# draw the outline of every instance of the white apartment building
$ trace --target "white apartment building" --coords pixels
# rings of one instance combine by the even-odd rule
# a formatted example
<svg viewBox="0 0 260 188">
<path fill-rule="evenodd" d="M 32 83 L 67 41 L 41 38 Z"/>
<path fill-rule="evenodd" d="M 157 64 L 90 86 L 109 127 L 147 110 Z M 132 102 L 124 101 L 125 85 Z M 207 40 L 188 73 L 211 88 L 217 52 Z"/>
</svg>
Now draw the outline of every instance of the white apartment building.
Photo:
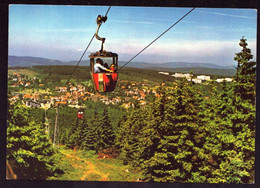
<svg viewBox="0 0 260 188">
<path fill-rule="evenodd" d="M 232 82 L 234 80 L 231 78 L 220 78 L 215 81 L 220 83 L 221 82 L 227 81 L 225 82 Z"/>
<path fill-rule="evenodd" d="M 197 78 L 195 78 L 191 80 L 193 81 L 193 82 L 198 84 L 202 83 L 202 80 Z"/>
<path fill-rule="evenodd" d="M 208 80 L 210 80 L 210 76 L 202 75 L 197 76 L 197 79 L 210 81 Z"/>
<path fill-rule="evenodd" d="M 170 74 L 167 72 L 159 72 L 159 74 L 168 75 Z"/>
</svg>

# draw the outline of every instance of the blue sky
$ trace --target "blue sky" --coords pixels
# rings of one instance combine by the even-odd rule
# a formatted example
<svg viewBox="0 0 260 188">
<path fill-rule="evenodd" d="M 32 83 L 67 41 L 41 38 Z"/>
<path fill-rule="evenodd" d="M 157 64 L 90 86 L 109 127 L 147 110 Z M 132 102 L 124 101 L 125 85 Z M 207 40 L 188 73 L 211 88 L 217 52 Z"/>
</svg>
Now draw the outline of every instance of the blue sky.
<svg viewBox="0 0 260 188">
<path fill-rule="evenodd" d="M 171 62 L 175 61 L 179 62 L 212 63 L 222 65 L 235 65 L 234 59 L 234 54 L 242 50 L 238 44 L 243 35 L 247 40 L 248 44 L 255 58 L 256 51 L 257 13 L 255 9 L 200 8 L 196 9 L 136 58 L 132 61 L 139 61 L 155 63 Z M 96 18 L 99 14 L 104 15 L 109 7 L 105 6 L 82 6 L 60 5 L 10 5 L 9 10 L 9 55 L 24 56 L 31 56 L 47 58 L 66 61 L 74 60 L 78 61 L 96 30 Z M 101 27 L 99 33 L 99 37 L 105 37 L 106 41 L 104 46 L 105 50 L 114 52 L 119 54 L 119 60 L 128 61 L 141 50 L 168 28 L 192 8 L 156 7 L 138 7 L 112 6 L 108 14 L 108 20 Z M 88 59 L 88 53 L 100 50 L 101 41 L 94 39 L 83 59 Z"/>
</svg>

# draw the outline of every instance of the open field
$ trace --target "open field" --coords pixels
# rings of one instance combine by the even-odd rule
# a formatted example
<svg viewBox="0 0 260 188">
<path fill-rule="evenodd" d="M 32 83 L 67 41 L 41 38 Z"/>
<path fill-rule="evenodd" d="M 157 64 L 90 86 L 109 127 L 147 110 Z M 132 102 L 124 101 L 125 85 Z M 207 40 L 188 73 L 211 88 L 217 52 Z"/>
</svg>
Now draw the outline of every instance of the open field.
<svg viewBox="0 0 260 188">
<path fill-rule="evenodd" d="M 30 78 L 37 77 L 38 73 L 27 69 L 8 69 L 8 74 L 13 74 L 14 72 L 20 74 L 26 75 Z"/>
</svg>

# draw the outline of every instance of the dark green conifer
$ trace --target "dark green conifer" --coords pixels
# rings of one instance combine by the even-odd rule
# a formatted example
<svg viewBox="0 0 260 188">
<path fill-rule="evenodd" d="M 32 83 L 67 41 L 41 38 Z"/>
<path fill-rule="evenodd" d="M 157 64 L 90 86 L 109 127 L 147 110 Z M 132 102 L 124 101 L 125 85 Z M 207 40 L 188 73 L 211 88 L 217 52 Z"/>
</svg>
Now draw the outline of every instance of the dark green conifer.
<svg viewBox="0 0 260 188">
<path fill-rule="evenodd" d="M 98 124 L 97 132 L 98 136 L 96 143 L 97 144 L 97 148 L 98 150 L 106 148 L 109 148 L 113 146 L 114 144 L 115 136 L 112 125 L 110 121 L 109 115 L 107 109 L 105 108 L 101 117 L 99 118 L 100 120 Z"/>
<path fill-rule="evenodd" d="M 83 137 L 82 148 L 88 150 L 92 150 L 96 149 L 96 145 L 98 137 L 97 129 L 99 122 L 97 112 L 95 111 L 93 116 L 89 116 L 87 120 L 84 125 Z"/>
<path fill-rule="evenodd" d="M 8 123 L 7 130 L 7 160 L 11 161 L 14 171 L 17 175 L 19 179 L 46 179 L 47 177 L 54 176 L 58 169 L 57 164 L 54 157 L 55 153 L 50 142 L 45 134 L 44 129 L 41 125 L 37 124 L 32 121 L 30 121 L 31 117 L 30 118 L 29 110 L 21 105 L 10 106 L 9 113 Z"/>
<path fill-rule="evenodd" d="M 215 163 L 212 169 L 212 175 L 207 179 L 211 183 L 217 183 L 221 182 L 226 183 L 248 183 L 253 181 L 254 175 L 254 157 L 255 135 L 255 66 L 255 62 L 250 62 L 250 59 L 252 59 L 251 50 L 246 47 L 247 46 L 246 39 L 242 38 L 239 45 L 243 48 L 241 53 L 236 53 L 235 59 L 238 63 L 237 70 L 234 83 L 227 85 L 227 83 L 223 83 L 223 89 L 217 99 L 215 120 L 214 118 L 215 127 L 211 129 L 211 138 L 203 147 L 210 146 L 206 148 L 208 152 L 212 152 L 212 158 Z"/>
</svg>

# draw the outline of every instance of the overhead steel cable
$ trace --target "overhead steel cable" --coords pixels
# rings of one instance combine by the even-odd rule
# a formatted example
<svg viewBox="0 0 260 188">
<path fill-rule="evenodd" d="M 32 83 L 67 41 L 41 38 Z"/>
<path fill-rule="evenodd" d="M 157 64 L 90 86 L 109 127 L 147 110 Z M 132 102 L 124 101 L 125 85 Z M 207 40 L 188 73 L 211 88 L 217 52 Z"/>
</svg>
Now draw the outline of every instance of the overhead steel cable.
<svg viewBox="0 0 260 188">
<path fill-rule="evenodd" d="M 93 40 L 95 36 L 95 32 L 89 43 L 82 55 L 80 59 L 74 69 L 72 73 L 71 73 L 69 78 L 66 83 L 67 84 L 71 78 L 78 66 L 84 56 L 86 52 Z M 105 15 L 106 17 L 111 7 L 110 5 Z"/>
<path fill-rule="evenodd" d="M 172 25 L 165 31 L 155 39 L 143 49 L 139 52 L 132 58 L 126 63 L 121 67 L 120 67 L 119 71 L 120 70 L 129 63 L 140 54 L 145 50 L 157 40 L 167 32 L 178 23 L 189 14 L 195 9 L 195 7 L 193 8 L 187 13 L 176 22 Z"/>
<path fill-rule="evenodd" d="M 83 57 L 87 50 L 94 38 L 95 34 L 94 34 L 88 45 L 85 50 L 77 64 L 74 69 L 72 73 L 71 73 L 69 78 L 66 83 L 67 84 L 71 78 L 75 71 L 77 67 L 81 61 Z"/>
<path fill-rule="evenodd" d="M 106 17 L 111 7 L 110 5 L 105 15 L 105 17 Z"/>
</svg>

